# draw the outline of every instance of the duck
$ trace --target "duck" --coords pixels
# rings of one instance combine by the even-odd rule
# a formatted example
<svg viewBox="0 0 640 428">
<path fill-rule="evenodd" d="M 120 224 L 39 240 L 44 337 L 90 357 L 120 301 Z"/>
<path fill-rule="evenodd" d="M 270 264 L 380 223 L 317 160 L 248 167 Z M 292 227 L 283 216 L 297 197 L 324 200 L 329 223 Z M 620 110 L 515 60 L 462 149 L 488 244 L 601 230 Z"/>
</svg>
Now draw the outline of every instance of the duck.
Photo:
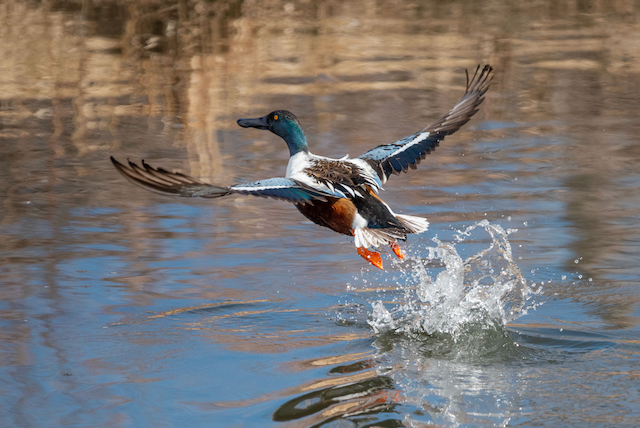
<svg viewBox="0 0 640 428">
<path fill-rule="evenodd" d="M 491 83 L 493 67 L 478 65 L 471 79 L 466 69 L 466 91 L 455 106 L 438 120 L 419 131 L 392 143 L 380 145 L 355 158 L 347 156 L 337 159 L 311 154 L 301 123 L 293 113 L 287 110 L 276 110 L 262 117 L 237 120 L 238 126 L 270 131 L 284 140 L 288 147 L 290 156 L 284 177 L 269 178 L 225 187 L 208 183 L 179 172 L 171 172 L 161 167 L 153 167 L 142 160 L 141 166 L 128 160 L 128 166 L 110 157 L 117 171 L 131 182 L 148 190 L 163 194 L 184 197 L 217 198 L 235 194 L 274 198 L 293 203 L 300 213 L 316 224 L 353 238 L 357 253 L 373 266 L 383 270 L 382 255 L 377 249 L 387 245 L 400 260 L 405 256 L 397 241 L 406 241 L 409 234 L 419 234 L 428 230 L 429 222 L 423 217 L 396 213 L 378 196 L 389 177 L 413 169 L 435 149 L 444 138 L 460 129 L 478 110 Z"/>
</svg>

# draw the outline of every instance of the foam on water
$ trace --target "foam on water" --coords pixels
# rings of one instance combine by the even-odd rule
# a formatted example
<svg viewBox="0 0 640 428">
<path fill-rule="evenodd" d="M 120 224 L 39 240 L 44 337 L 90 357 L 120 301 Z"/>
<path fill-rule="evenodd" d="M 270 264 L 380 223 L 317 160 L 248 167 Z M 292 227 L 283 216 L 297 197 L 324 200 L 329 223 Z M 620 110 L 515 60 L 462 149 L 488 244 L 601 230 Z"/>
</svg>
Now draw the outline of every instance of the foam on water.
<svg viewBox="0 0 640 428">
<path fill-rule="evenodd" d="M 502 329 L 507 323 L 521 317 L 532 304 L 528 301 L 533 294 L 538 294 L 541 290 L 534 290 L 528 286 L 513 258 L 507 232 L 500 226 L 484 220 L 458 233 L 455 243 L 444 243 L 435 238 L 436 247 L 429 247 L 426 259 L 408 256 L 410 263 L 401 263 L 400 265 L 408 279 L 397 284 L 404 296 L 391 303 L 379 300 L 372 302 L 373 309 L 368 321 L 376 333 L 393 332 L 412 335 L 420 334 L 448 334 L 455 340 L 471 329 Z M 471 236 L 476 229 L 487 231 L 492 241 L 488 247 L 463 260 L 456 249 Z"/>
</svg>

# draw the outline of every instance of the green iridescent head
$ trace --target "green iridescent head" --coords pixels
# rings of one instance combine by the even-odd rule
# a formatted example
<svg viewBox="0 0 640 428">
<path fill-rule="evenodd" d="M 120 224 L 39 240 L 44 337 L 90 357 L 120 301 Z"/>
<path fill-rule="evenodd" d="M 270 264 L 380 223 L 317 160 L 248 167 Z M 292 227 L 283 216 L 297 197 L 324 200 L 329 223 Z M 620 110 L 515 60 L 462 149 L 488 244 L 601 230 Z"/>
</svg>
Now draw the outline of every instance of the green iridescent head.
<svg viewBox="0 0 640 428">
<path fill-rule="evenodd" d="M 263 117 L 254 119 L 238 119 L 237 124 L 244 128 L 252 127 L 260 129 L 268 130 L 284 139 L 288 146 L 290 151 L 290 155 L 292 156 L 300 152 L 308 152 L 308 148 L 306 138 L 299 122 L 294 114 L 286 110 L 277 110 Z"/>
</svg>

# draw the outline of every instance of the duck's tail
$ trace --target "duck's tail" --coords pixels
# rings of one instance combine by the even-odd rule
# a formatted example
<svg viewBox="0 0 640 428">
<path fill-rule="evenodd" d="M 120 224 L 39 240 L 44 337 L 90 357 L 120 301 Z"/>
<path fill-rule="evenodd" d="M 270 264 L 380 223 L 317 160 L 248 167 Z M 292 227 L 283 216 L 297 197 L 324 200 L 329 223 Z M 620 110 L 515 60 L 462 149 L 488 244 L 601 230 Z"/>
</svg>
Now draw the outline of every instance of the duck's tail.
<svg viewBox="0 0 640 428">
<path fill-rule="evenodd" d="M 355 243 L 356 247 L 376 247 L 400 240 L 406 240 L 406 230 L 391 228 L 383 229 L 361 228 L 355 228 L 354 233 Z"/>
<path fill-rule="evenodd" d="M 412 233 L 416 234 L 424 232 L 428 230 L 429 224 L 426 218 L 414 216 L 396 214 L 396 218 L 400 221 L 401 225 L 405 228 L 408 233 Z"/>
<path fill-rule="evenodd" d="M 383 269 L 382 259 L 380 253 L 368 250 L 367 247 L 377 247 L 381 245 L 388 244 L 399 259 L 403 259 L 405 255 L 396 242 L 398 240 L 406 240 L 406 233 L 412 233 L 416 234 L 428 230 L 429 223 L 425 218 L 406 215 L 395 215 L 403 229 L 391 228 L 382 229 L 356 228 L 353 232 L 358 253 L 361 256 L 378 268 Z"/>
<path fill-rule="evenodd" d="M 396 242 L 396 240 L 406 240 L 406 233 L 416 234 L 424 232 L 428 229 L 429 223 L 425 218 L 414 216 L 395 214 L 403 229 L 395 228 L 382 228 L 378 229 L 372 228 L 355 228 L 354 233 L 355 243 L 356 247 L 376 247 L 387 244 Z"/>
</svg>

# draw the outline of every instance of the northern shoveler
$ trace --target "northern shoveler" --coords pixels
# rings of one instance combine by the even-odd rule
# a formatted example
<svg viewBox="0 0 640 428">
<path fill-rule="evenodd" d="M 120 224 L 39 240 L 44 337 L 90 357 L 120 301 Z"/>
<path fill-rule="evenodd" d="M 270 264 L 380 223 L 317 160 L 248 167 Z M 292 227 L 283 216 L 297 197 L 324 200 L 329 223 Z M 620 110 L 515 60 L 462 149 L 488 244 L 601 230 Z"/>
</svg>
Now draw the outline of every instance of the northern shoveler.
<svg viewBox="0 0 640 428">
<path fill-rule="evenodd" d="M 217 198 L 231 194 L 244 194 L 275 198 L 292 202 L 301 213 L 315 223 L 354 238 L 357 253 L 379 269 L 383 268 L 381 254 L 368 248 L 388 244 L 399 259 L 405 257 L 397 244 L 398 240 L 406 240 L 407 234 L 425 232 L 429 221 L 420 217 L 396 214 L 377 194 L 392 173 L 398 174 L 414 168 L 448 135 L 455 132 L 477 112 L 491 81 L 492 66 L 486 65 L 481 70 L 479 65 L 471 79 L 468 74 L 465 94 L 451 110 L 437 121 L 418 132 L 393 143 L 379 146 L 356 158 L 333 159 L 312 154 L 308 148 L 307 141 L 299 121 L 293 113 L 285 110 L 274 111 L 263 117 L 254 119 L 238 119 L 238 126 L 268 130 L 284 139 L 288 146 L 290 155 L 285 177 L 272 178 L 224 187 L 209 184 L 183 174 L 152 167 L 143 161 L 141 166 L 129 161 L 129 168 L 111 157 L 111 161 L 121 174 L 135 184 L 159 193 L 187 197 Z"/>
</svg>

